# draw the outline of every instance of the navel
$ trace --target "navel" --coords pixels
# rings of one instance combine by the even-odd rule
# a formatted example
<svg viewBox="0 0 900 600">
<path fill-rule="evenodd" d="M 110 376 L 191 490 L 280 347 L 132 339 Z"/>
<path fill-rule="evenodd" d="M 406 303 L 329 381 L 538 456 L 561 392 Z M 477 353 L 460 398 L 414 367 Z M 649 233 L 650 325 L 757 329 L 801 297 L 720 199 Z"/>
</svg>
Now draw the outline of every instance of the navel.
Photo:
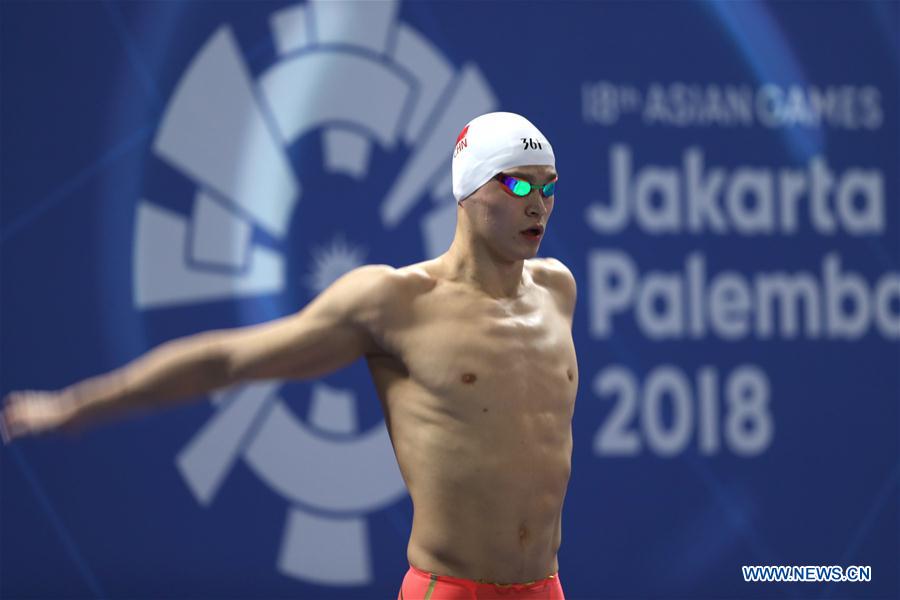
<svg viewBox="0 0 900 600">
<path fill-rule="evenodd" d="M 475 382 L 477 380 L 477 376 L 473 373 L 464 373 L 461 377 L 462 382 L 467 384 L 471 384 Z"/>
<path fill-rule="evenodd" d="M 529 534 L 528 530 L 524 522 L 519 529 L 519 542 L 524 543 L 526 542 Z"/>
<path fill-rule="evenodd" d="M 567 375 L 569 380 L 572 381 L 574 378 L 574 374 L 572 370 L 573 369 L 567 369 Z"/>
</svg>

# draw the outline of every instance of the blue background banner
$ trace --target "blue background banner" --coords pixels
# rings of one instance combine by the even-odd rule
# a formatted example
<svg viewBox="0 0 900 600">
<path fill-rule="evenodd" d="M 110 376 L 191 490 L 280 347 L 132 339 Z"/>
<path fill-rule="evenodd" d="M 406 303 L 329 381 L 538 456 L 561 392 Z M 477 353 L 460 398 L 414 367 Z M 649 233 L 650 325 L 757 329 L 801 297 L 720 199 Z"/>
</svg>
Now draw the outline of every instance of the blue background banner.
<svg viewBox="0 0 900 600">
<path fill-rule="evenodd" d="M 477 114 L 502 109 L 527 115 L 553 142 L 560 177 L 555 206 L 539 255 L 562 259 L 579 282 L 573 334 L 581 373 L 573 426 L 573 470 L 564 508 L 560 574 L 568 598 L 900 597 L 900 180 L 900 4 L 893 2 L 763 3 L 737 2 L 189 2 L 108 2 L 0 3 L 0 160 L 1 390 L 54 389 L 121 366 L 168 340 L 208 330 L 255 324 L 298 311 L 339 276 L 362 263 L 404 265 L 437 256 L 448 248 L 457 218 L 449 179 L 452 148 L 461 127 Z M 396 598 L 405 569 L 413 506 L 400 479 L 369 373 L 362 361 L 315 381 L 254 383 L 70 436 L 24 439 L 1 449 L 0 596 L 12 598 Z M 870 583 L 747 583 L 741 565 L 870 565 Z"/>
</svg>

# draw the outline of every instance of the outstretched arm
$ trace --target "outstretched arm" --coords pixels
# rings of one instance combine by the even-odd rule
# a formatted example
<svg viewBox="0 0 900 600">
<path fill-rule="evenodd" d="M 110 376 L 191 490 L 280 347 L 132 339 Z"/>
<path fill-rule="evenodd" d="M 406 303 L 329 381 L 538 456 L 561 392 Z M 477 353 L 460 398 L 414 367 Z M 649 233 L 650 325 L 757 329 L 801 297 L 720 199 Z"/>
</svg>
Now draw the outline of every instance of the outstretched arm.
<svg viewBox="0 0 900 600">
<path fill-rule="evenodd" d="M 76 431 L 100 421 L 142 409 L 169 406 L 245 380 L 284 378 L 304 379 L 318 377 L 346 366 L 363 355 L 380 351 L 371 332 L 387 299 L 393 268 L 383 265 L 370 265 L 355 269 L 341 277 L 298 313 L 258 325 L 235 329 L 210 331 L 166 342 L 125 366 L 109 373 L 88 379 L 56 392 L 12 392 L 5 398 L 0 416 L 0 428 L 5 443 L 17 437 L 61 429 Z"/>
</svg>

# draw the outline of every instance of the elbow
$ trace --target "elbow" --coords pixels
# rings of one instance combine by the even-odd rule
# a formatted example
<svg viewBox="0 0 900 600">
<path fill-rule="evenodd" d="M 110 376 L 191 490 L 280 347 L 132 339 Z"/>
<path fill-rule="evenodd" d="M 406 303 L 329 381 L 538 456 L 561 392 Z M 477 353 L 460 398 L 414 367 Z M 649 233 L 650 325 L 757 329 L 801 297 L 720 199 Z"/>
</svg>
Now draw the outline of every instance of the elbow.
<svg viewBox="0 0 900 600">
<path fill-rule="evenodd" d="M 206 375 L 207 382 L 203 387 L 217 389 L 229 386 L 239 380 L 233 354 L 228 350 L 229 346 L 226 342 L 226 332 L 213 331 L 202 335 L 201 342 L 202 346 L 200 354 L 201 368 L 198 370 Z"/>
</svg>

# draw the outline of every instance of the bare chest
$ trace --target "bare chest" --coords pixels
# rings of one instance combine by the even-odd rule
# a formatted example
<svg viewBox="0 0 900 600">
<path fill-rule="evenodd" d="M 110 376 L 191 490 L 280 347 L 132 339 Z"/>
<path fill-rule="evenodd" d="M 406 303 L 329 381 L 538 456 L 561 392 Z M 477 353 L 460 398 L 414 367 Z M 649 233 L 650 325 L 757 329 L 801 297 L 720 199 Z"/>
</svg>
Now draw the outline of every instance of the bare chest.
<svg viewBox="0 0 900 600">
<path fill-rule="evenodd" d="M 410 307 L 408 326 L 399 328 L 389 340 L 396 357 L 402 362 L 405 372 L 405 382 L 388 392 L 386 408 L 403 410 L 410 407 L 390 406 L 417 402 L 420 406 L 412 410 L 442 414 L 466 423 L 491 421 L 497 419 L 528 420 L 551 420 L 567 427 L 571 419 L 578 379 L 577 364 L 570 324 L 546 291 L 538 290 L 516 303 L 448 294 L 444 297 L 437 295 Z"/>
<path fill-rule="evenodd" d="M 491 399 L 497 410 L 503 409 L 506 402 L 520 410 L 549 410 L 575 381 L 576 368 L 571 337 L 561 321 L 548 314 L 536 314 L 525 317 L 482 316 L 466 319 L 450 319 L 436 322 L 406 337 L 406 362 L 413 379 L 430 394 L 448 398 L 473 395 Z"/>
</svg>

